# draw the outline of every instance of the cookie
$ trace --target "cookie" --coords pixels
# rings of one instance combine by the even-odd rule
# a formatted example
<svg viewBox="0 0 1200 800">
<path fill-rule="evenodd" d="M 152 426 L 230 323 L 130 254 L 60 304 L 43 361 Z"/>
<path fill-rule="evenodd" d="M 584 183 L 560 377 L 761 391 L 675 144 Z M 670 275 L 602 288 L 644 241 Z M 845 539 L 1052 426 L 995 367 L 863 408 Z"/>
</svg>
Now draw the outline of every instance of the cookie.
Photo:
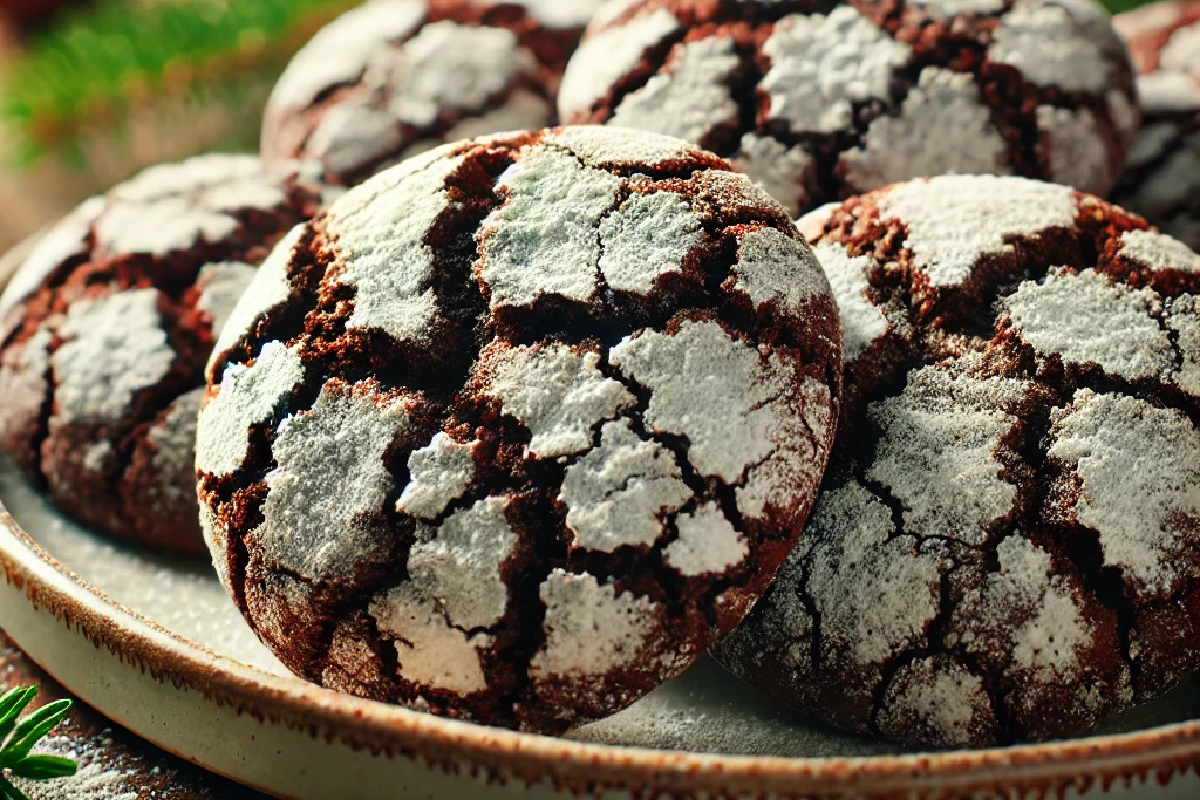
<svg viewBox="0 0 1200 800">
<path fill-rule="evenodd" d="M 565 64 L 600 0 L 371 0 L 327 25 L 294 57 L 269 98 L 263 121 L 261 152 L 266 161 L 296 158 L 319 159 L 331 181 L 352 186 L 382 168 L 441 143 L 503 131 L 540 128 L 552 122 L 554 98 Z"/>
<path fill-rule="evenodd" d="M 196 448 L 204 526 L 218 572 L 252 628 L 291 671 L 330 688 L 484 723 L 550 733 L 617 711 L 685 668 L 719 635 L 731 629 L 767 586 L 804 524 L 832 443 L 840 394 L 838 314 L 822 271 L 783 208 L 725 162 L 676 139 L 593 125 L 445 145 L 369 179 L 280 245 L 268 259 L 215 347 Z"/>
<path fill-rule="evenodd" d="M 650 130 L 687 139 L 728 158 L 797 215 L 824 203 L 907 179 L 949 173 L 1013 174 L 1056 181 L 1101 194 L 1111 189 L 1129 150 L 1138 122 L 1129 58 L 1101 6 L 1089 0 L 979 0 L 973 3 L 854 0 L 847 3 L 756 0 L 635 0 L 607 6 L 592 22 L 563 79 L 557 107 L 564 123 L 599 122 Z"/>
<path fill-rule="evenodd" d="M 1139 77 L 1138 85 L 1143 114 L 1143 125 L 1121 181 L 1113 193 L 1113 201 L 1146 217 L 1153 224 L 1195 249 L 1200 249 L 1200 1 L 1186 2 L 1160 2 L 1114 17 L 1114 26 L 1128 41 Z"/>
<path fill-rule="evenodd" d="M 203 395 L 203 369 L 215 336 L 262 259 L 284 232 L 314 214 L 321 196 L 315 165 L 285 164 L 265 170 L 254 156 L 214 154 L 150 168 L 102 196 L 90 199 L 42 237 L 0 298 L 0 444 L 64 511 L 100 532 L 165 548 L 202 551 L 204 547 L 197 521 L 194 463 L 195 422 Z"/>
<path fill-rule="evenodd" d="M 829 277 L 843 315 L 846 379 L 841 432 L 809 526 L 769 594 L 714 652 L 737 675 L 788 704 L 845 728 L 919 746 L 979 746 L 1056 737 L 1087 729 L 1105 717 L 1162 693 L 1200 664 L 1200 256 L 1121 209 L 1065 187 L 1013 177 L 952 176 L 905 183 L 816 211 L 799 222 Z"/>
</svg>

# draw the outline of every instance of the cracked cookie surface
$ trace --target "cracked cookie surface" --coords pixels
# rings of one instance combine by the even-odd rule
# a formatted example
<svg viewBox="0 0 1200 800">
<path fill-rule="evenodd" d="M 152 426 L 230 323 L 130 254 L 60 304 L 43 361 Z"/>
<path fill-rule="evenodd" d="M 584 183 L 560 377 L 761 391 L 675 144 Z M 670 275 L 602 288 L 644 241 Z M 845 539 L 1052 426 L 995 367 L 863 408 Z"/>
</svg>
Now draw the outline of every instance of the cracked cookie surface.
<svg viewBox="0 0 1200 800">
<path fill-rule="evenodd" d="M 203 367 L 217 333 L 259 264 L 282 234 L 314 213 L 322 195 L 315 164 L 292 163 L 265 170 L 254 156 L 214 154 L 150 168 L 105 194 L 87 201 L 43 236 L 0 298 L 0 440 L 17 462 L 69 514 L 105 533 L 173 549 L 200 551 L 205 548 L 196 519 L 194 459 L 195 422 L 203 395 Z"/>
<path fill-rule="evenodd" d="M 1101 6 L 1089 0 L 984 0 L 972 3 L 865 0 L 637 0 L 609 5 L 595 17 L 566 70 L 558 100 L 560 118 L 565 123 L 606 122 L 685 138 L 728 158 L 797 215 L 823 204 L 910 178 L 952 173 L 1011 174 L 1051 180 L 1100 194 L 1108 192 L 1117 179 L 1138 127 L 1130 58 Z"/>
<path fill-rule="evenodd" d="M 1114 202 L 1146 217 L 1150 222 L 1196 250 L 1200 250 L 1200 2 L 1177 2 L 1170 0 L 1149 5 L 1114 17 L 1114 27 L 1127 39 L 1138 75 L 1138 86 L 1143 115 L 1143 124 L 1123 176 L 1112 196 Z"/>
<path fill-rule="evenodd" d="M 848 729 L 922 746 L 976 746 L 1064 736 L 1165 691 L 1200 665 L 1200 382 L 1199 255 L 1113 205 L 1061 186 L 1012 177 L 954 176 L 906 183 L 816 210 L 798 222 L 826 270 L 844 316 L 846 384 L 840 432 L 809 526 L 772 588 L 738 629 L 714 648 L 715 656 L 739 676 L 791 705 Z"/>
<path fill-rule="evenodd" d="M 618 710 L 681 671 L 741 619 L 768 584 L 804 525 L 831 446 L 841 393 L 839 319 L 827 281 L 785 210 L 721 160 L 675 139 L 613 128 L 583 126 L 450 144 L 391 168 L 356 188 L 272 253 L 214 350 L 197 448 L 204 525 L 217 569 L 250 625 L 292 671 L 331 688 L 486 723 L 553 733 Z"/>
<path fill-rule="evenodd" d="M 371 0 L 328 24 L 294 57 L 274 89 L 264 115 L 261 148 L 264 159 L 310 158 L 321 161 L 330 181 L 352 186 L 390 164 L 445 142 L 505 131 L 537 129 L 553 122 L 553 100 L 567 60 L 589 19 L 604 0 Z"/>
</svg>

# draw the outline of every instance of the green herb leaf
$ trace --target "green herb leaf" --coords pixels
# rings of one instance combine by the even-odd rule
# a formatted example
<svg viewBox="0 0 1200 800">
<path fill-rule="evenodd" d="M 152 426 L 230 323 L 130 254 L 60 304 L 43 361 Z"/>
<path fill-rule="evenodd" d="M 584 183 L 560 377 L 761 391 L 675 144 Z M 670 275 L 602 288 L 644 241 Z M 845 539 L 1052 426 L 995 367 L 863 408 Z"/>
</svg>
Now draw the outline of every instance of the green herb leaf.
<svg viewBox="0 0 1200 800">
<path fill-rule="evenodd" d="M 40 708 L 29 715 L 17 726 L 12 735 L 0 751 L 0 765 L 10 768 L 27 756 L 34 745 L 54 728 L 70 710 L 72 703 L 69 699 L 61 699 Z"/>
<path fill-rule="evenodd" d="M 74 775 L 78 769 L 76 763 L 68 758 L 48 755 L 32 755 L 26 757 L 11 768 L 13 775 L 30 780 L 45 780 Z"/>
<path fill-rule="evenodd" d="M 0 697 L 0 743 L 12 732 L 16 725 L 18 717 L 35 697 L 37 693 L 37 686 L 17 686 Z"/>
</svg>

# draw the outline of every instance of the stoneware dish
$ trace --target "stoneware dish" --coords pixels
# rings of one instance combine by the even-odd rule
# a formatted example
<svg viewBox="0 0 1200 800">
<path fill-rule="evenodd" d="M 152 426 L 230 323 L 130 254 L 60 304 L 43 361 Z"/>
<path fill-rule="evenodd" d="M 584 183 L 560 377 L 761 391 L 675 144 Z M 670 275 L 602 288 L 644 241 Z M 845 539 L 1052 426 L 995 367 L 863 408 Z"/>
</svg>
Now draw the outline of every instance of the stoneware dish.
<svg viewBox="0 0 1200 800">
<path fill-rule="evenodd" d="M 911 798 L 921 800 L 1098 796 L 1191 798 L 1200 794 L 1200 720 L 1200 680 L 1194 680 L 1089 738 L 1005 749 L 917 754 L 834 731 L 779 708 L 740 684 L 707 659 L 620 714 L 556 740 L 447 720 L 335 693 L 291 677 L 250 633 L 206 562 L 156 555 L 103 541 L 58 515 L 10 464 L 0 463 L 0 625 L 46 671 L 97 710 L 150 741 L 205 768 L 283 798 L 590 798 Z M 20 248 L 0 262 L 0 288 L 22 256 Z"/>
</svg>

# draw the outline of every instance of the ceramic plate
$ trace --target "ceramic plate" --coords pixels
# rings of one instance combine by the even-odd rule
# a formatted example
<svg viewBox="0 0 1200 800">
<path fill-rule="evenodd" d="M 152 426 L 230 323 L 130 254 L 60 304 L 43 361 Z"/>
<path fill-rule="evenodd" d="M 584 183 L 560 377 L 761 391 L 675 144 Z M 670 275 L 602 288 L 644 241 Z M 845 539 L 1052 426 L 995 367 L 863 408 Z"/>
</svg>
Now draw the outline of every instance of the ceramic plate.
<svg viewBox="0 0 1200 800">
<path fill-rule="evenodd" d="M 1137 709 L 1092 737 L 1034 746 L 937 754 L 907 753 L 874 741 L 837 732 L 787 711 L 736 681 L 707 659 L 628 709 L 561 739 L 533 736 L 443 719 L 322 689 L 290 676 L 255 638 L 221 588 L 207 561 L 174 558 L 109 543 L 60 516 L 5 460 L 0 462 L 0 626 L 51 675 L 92 706 L 148 740 L 194 763 L 283 798 L 425 798 L 674 797 L 884 798 L 1037 797 L 1050 793 L 1101 791 L 1113 784 L 1125 797 L 1161 796 L 1160 785 L 1179 798 L 1200 794 L 1200 781 L 1186 772 L 1200 762 L 1200 703 L 1200 681 L 1189 683 L 1151 705 Z M 0 287 L 20 254 L 15 251 L 0 264 Z"/>
</svg>

